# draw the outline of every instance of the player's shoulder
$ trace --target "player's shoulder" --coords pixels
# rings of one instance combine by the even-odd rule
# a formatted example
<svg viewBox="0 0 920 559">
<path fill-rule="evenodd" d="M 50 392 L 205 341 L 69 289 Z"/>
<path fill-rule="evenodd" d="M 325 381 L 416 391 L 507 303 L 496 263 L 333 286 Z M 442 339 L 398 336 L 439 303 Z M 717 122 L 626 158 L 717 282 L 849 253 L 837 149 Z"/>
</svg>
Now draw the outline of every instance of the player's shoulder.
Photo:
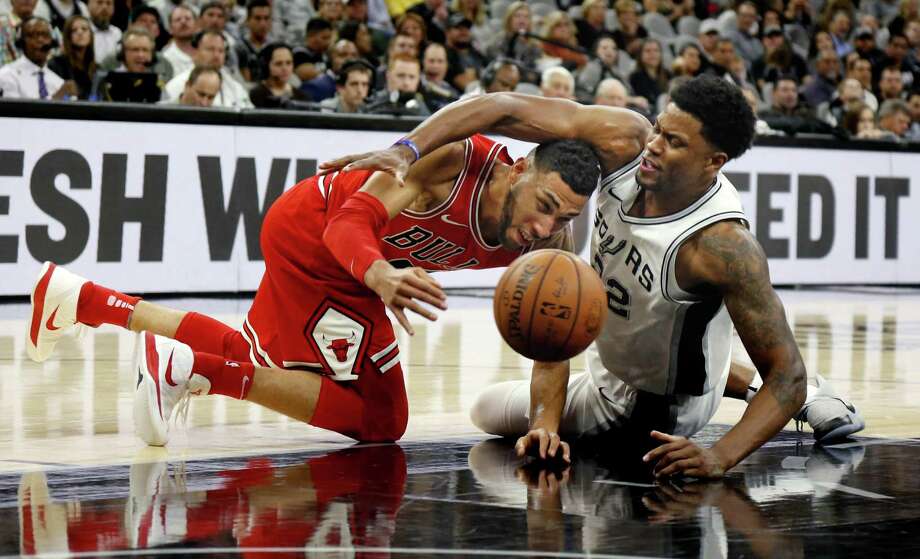
<svg viewBox="0 0 920 559">
<path fill-rule="evenodd" d="M 679 250 L 676 269 L 679 285 L 690 292 L 695 287 L 705 286 L 725 290 L 746 282 L 757 280 L 769 275 L 766 256 L 761 246 L 752 232 L 740 221 L 734 220 L 719 221 L 701 229 L 684 242 Z"/>
</svg>

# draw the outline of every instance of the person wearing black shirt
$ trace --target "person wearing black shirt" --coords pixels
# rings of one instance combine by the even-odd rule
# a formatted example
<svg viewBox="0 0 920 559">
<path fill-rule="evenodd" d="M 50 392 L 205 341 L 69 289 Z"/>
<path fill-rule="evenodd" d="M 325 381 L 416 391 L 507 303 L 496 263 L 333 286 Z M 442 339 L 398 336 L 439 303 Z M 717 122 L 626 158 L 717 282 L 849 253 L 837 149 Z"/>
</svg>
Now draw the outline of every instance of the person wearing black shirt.
<svg viewBox="0 0 920 559">
<path fill-rule="evenodd" d="M 293 73 L 293 52 L 288 45 L 281 43 L 273 43 L 262 49 L 259 57 L 263 67 L 260 73 L 267 77 L 250 91 L 250 99 L 256 108 L 283 108 L 289 101 L 308 102 L 312 101 L 311 97 L 299 88 L 294 88 L 288 83 Z"/>
</svg>

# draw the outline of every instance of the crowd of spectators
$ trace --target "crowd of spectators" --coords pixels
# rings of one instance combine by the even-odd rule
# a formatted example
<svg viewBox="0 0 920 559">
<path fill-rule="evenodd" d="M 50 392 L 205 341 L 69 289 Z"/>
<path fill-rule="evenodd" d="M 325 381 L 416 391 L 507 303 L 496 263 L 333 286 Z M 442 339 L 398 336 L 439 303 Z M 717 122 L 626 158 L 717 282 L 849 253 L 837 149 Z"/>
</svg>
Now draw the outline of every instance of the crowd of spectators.
<svg viewBox="0 0 920 559">
<path fill-rule="evenodd" d="M 4 98 L 155 103 L 200 107 L 267 108 L 313 111 L 425 116 L 456 100 L 486 92 L 512 91 L 629 108 L 652 118 L 668 103 L 668 93 L 677 83 L 706 72 L 739 85 L 758 115 L 758 134 L 832 134 L 836 137 L 920 142 L 920 0 L 723 0 L 489 0 L 251 0 L 243 7 L 234 0 L 29 0 L 0 0 L 0 89 Z"/>
</svg>

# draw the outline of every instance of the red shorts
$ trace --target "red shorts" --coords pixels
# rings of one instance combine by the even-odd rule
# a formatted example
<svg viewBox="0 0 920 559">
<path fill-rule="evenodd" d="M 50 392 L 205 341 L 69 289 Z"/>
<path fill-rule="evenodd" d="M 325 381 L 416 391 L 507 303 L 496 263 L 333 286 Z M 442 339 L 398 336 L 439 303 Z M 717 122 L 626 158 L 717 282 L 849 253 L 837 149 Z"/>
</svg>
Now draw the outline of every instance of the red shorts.
<svg viewBox="0 0 920 559">
<path fill-rule="evenodd" d="M 321 425 L 360 440 L 394 440 L 402 436 L 407 418 L 407 403 L 397 344 L 393 328 L 380 298 L 341 267 L 323 243 L 322 236 L 326 221 L 325 199 L 320 192 L 315 177 L 301 182 L 278 199 L 269 210 L 262 225 L 260 241 L 266 269 L 242 332 L 249 346 L 249 359 L 259 366 L 313 371 L 326 375 L 315 418 L 330 406 L 338 405 L 337 413 L 356 416 L 341 425 Z"/>
</svg>

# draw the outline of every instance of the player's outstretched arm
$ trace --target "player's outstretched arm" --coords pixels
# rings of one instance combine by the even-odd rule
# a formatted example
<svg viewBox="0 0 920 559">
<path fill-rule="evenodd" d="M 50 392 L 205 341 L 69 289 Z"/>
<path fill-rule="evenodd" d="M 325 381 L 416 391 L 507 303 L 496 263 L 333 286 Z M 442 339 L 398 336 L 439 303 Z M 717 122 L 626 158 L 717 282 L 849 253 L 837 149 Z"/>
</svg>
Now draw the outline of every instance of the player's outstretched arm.
<svg viewBox="0 0 920 559">
<path fill-rule="evenodd" d="M 595 148 L 606 173 L 619 168 L 636 157 L 644 147 L 651 126 L 646 118 L 633 111 L 605 106 L 584 106 L 571 101 L 511 93 L 495 93 L 475 97 L 446 106 L 417 127 L 406 137 L 414 142 L 422 155 L 451 142 L 461 140 L 477 133 L 500 133 L 520 140 L 538 142 L 559 139 L 578 139 L 589 143 Z M 323 163 L 320 167 L 324 172 L 342 168 L 381 170 L 395 176 L 398 182 L 403 182 L 416 156 L 408 146 L 397 145 L 383 150 L 348 156 Z"/>
<path fill-rule="evenodd" d="M 704 230 L 682 247 L 678 256 L 677 275 L 679 284 L 694 291 L 711 290 L 721 295 L 738 333 L 755 366 L 764 380 L 764 384 L 747 408 L 741 420 L 710 449 L 703 449 L 681 437 L 658 433 L 652 435 L 664 443 L 646 456 L 647 461 L 654 464 L 657 476 L 683 474 L 698 477 L 718 477 L 777 434 L 799 410 L 804 402 L 806 390 L 806 371 L 779 298 L 771 284 L 766 256 L 751 232 L 736 222 L 720 222 Z"/>
<path fill-rule="evenodd" d="M 567 387 L 570 369 L 568 360 L 561 362 L 534 362 L 530 388 L 531 393 L 530 426 L 528 433 L 518 439 L 515 448 L 519 456 L 529 455 L 546 460 L 561 459 L 565 462 L 571 462 L 569 444 L 561 440 L 558 431 L 567 395 Z"/>
</svg>

